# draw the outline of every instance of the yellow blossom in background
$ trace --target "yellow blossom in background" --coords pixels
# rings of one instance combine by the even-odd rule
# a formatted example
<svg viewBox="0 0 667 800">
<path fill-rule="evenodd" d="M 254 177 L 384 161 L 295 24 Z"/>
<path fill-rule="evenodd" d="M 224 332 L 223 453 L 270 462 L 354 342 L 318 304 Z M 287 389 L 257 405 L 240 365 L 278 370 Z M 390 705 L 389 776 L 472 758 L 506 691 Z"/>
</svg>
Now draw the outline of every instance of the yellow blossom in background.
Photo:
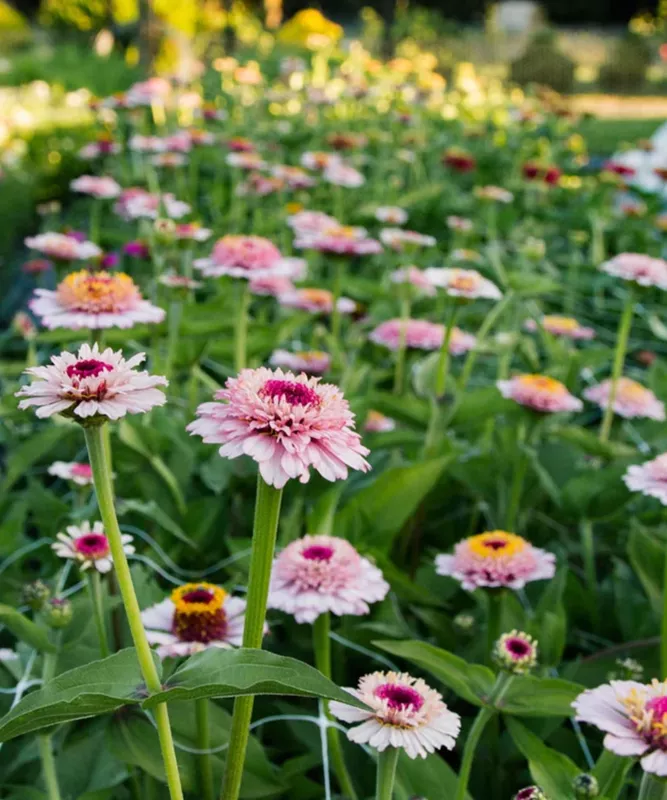
<svg viewBox="0 0 667 800">
<path fill-rule="evenodd" d="M 336 44 L 343 37 L 343 27 L 329 20 L 319 11 L 315 9 L 305 9 L 299 12 L 281 27 L 277 35 L 278 41 L 287 44 L 299 45 L 311 49 L 319 49 Z"/>
</svg>

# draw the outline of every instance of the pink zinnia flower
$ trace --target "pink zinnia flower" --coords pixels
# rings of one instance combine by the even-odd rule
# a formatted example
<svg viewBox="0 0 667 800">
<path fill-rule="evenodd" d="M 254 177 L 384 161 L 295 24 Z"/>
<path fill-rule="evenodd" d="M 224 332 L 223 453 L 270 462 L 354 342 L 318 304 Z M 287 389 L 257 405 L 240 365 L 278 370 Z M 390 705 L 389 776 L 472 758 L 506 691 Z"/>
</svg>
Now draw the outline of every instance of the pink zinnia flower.
<svg viewBox="0 0 667 800">
<path fill-rule="evenodd" d="M 166 378 L 136 371 L 135 367 L 145 359 L 145 353 L 138 354 L 126 361 L 120 351 L 114 351 L 110 348 L 100 351 L 96 342 L 92 347 L 83 343 L 77 355 L 67 352 L 51 357 L 51 365 L 28 368 L 27 373 L 37 379 L 22 388 L 15 395 L 23 398 L 19 404 L 19 409 L 37 406 L 36 415 L 41 418 L 65 411 L 76 418 L 105 417 L 112 420 L 120 419 L 128 413 L 143 413 L 166 402 L 165 394 L 155 387 L 168 385 Z"/>
<path fill-rule="evenodd" d="M 460 716 L 449 710 L 439 693 L 431 688 L 421 679 L 414 678 L 407 673 L 375 672 L 361 678 L 357 689 L 346 688 L 352 695 L 369 706 L 369 710 L 363 710 L 335 701 L 330 701 L 329 708 L 334 717 L 349 723 L 362 723 L 348 730 L 348 739 L 359 744 L 366 743 L 381 752 L 390 747 L 404 749 L 411 759 L 418 757 L 424 758 L 442 747 L 453 750 L 461 725 Z"/>
<path fill-rule="evenodd" d="M 383 228 L 380 232 L 379 237 L 382 243 L 390 247 L 392 250 L 400 252 L 406 249 L 413 249 L 419 247 L 428 247 L 433 246 L 437 243 L 435 237 L 408 230 L 397 228 Z"/>
<path fill-rule="evenodd" d="M 153 165 L 168 168 L 172 168 L 182 166 L 186 164 L 188 159 L 187 156 L 181 153 L 168 152 L 153 155 L 150 160 Z"/>
<path fill-rule="evenodd" d="M 148 244 L 140 240 L 135 240 L 126 243 L 123 247 L 123 253 L 135 258 L 146 259 L 150 257 L 150 250 Z"/>
<path fill-rule="evenodd" d="M 130 138 L 128 144 L 130 150 L 142 153 L 156 153 L 163 152 L 167 149 L 165 140 L 158 136 L 137 134 L 133 134 Z"/>
<path fill-rule="evenodd" d="M 92 567 L 102 574 L 109 572 L 114 564 L 110 549 L 109 541 L 104 531 L 104 525 L 100 522 L 95 522 L 91 529 L 89 521 L 83 521 L 80 526 L 72 525 L 66 528 L 67 533 L 58 533 L 56 542 L 51 546 L 58 557 L 77 561 L 81 570 L 86 570 Z M 129 555 L 135 552 L 132 536 L 125 534 L 121 536 L 124 552 Z"/>
<path fill-rule="evenodd" d="M 156 219 L 163 213 L 170 218 L 179 218 L 191 212 L 190 204 L 177 200 L 171 192 L 161 195 L 151 193 L 141 188 L 134 187 L 123 191 L 114 206 L 114 212 L 127 221 L 141 218 Z"/>
<path fill-rule="evenodd" d="M 97 141 L 91 142 L 85 145 L 80 150 L 78 154 L 81 159 L 94 159 L 102 156 L 119 154 L 121 151 L 121 145 L 110 139 L 102 138 Z"/>
<path fill-rule="evenodd" d="M 144 106 L 150 106 L 154 100 L 160 100 L 164 101 L 172 92 L 172 87 L 168 80 L 158 77 L 152 77 L 144 81 L 134 83 L 126 93 L 125 98 L 126 104 L 131 107 Z"/>
<path fill-rule="evenodd" d="M 460 232 L 469 232 L 473 230 L 473 223 L 470 219 L 454 215 L 451 215 L 446 217 L 446 223 L 450 229 Z"/>
<path fill-rule="evenodd" d="M 555 556 L 548 552 L 532 546 L 528 541 L 512 533 L 498 530 L 482 533 L 460 541 L 455 547 L 453 555 L 442 554 L 435 557 L 436 572 L 440 575 L 453 577 L 460 582 L 463 589 L 470 591 L 480 588 L 501 588 L 522 589 L 528 582 L 553 578 L 555 571 Z"/>
<path fill-rule="evenodd" d="M 474 194 L 478 199 L 497 202 L 508 204 L 513 201 L 514 197 L 513 193 L 501 187 L 493 185 L 475 187 Z"/>
<path fill-rule="evenodd" d="M 49 232 L 26 238 L 25 243 L 27 247 L 34 249 L 54 259 L 63 261 L 76 260 L 86 260 L 98 257 L 102 254 L 101 249 L 94 243 L 87 241 L 79 241 L 75 236 L 61 233 Z"/>
<path fill-rule="evenodd" d="M 256 295 L 278 297 L 293 292 L 295 288 L 291 280 L 287 276 L 276 274 L 267 274 L 249 279 L 249 287 L 251 292 Z"/>
<path fill-rule="evenodd" d="M 190 222 L 186 223 L 175 224 L 174 235 L 177 240 L 187 240 L 201 242 L 205 241 L 210 238 L 213 232 L 212 230 L 201 226 L 198 222 Z"/>
<path fill-rule="evenodd" d="M 385 432 L 391 432 L 396 428 L 396 424 L 395 420 L 375 410 L 370 409 L 365 419 L 364 429 L 368 432 L 380 433 Z"/>
<path fill-rule="evenodd" d="M 379 206 L 375 211 L 375 217 L 378 221 L 392 225 L 402 225 L 408 220 L 408 213 L 402 208 L 394 206 Z"/>
<path fill-rule="evenodd" d="M 663 777 L 667 776 L 667 681 L 661 682 L 655 680 L 649 684 L 642 684 L 635 681 L 613 680 L 594 689 L 583 691 L 572 704 L 576 712 L 576 719 L 593 725 L 606 734 L 603 743 L 605 749 L 624 757 L 640 757 L 641 768 L 646 772 Z"/>
<path fill-rule="evenodd" d="M 21 268 L 24 273 L 29 274 L 39 274 L 47 272 L 53 268 L 52 262 L 47 259 L 37 258 L 24 262 Z"/>
<path fill-rule="evenodd" d="M 193 290 L 201 287 L 202 283 L 186 276 L 175 274 L 177 273 L 169 272 L 160 276 L 159 280 L 160 284 L 172 289 Z"/>
<path fill-rule="evenodd" d="M 496 384 L 503 397 L 513 400 L 521 405 L 543 412 L 580 411 L 583 407 L 582 401 L 570 394 L 564 384 L 547 376 L 532 374 L 517 375 L 509 380 L 501 380 Z"/>
<path fill-rule="evenodd" d="M 121 192 L 121 187 L 112 177 L 102 176 L 84 175 L 70 182 L 70 188 L 74 191 L 100 199 L 109 199 L 117 197 Z"/>
<path fill-rule="evenodd" d="M 316 288 L 301 288 L 279 295 L 279 303 L 286 307 L 308 311 L 312 313 L 323 313 L 328 314 L 333 311 L 333 294 L 327 290 Z M 337 305 L 338 309 L 341 313 L 348 314 L 354 313 L 357 309 L 357 302 L 345 297 L 339 297 Z"/>
<path fill-rule="evenodd" d="M 339 224 L 335 218 L 322 212 L 304 210 L 288 216 L 287 223 L 294 231 L 297 236 L 307 236 L 313 234 L 318 234 L 327 229 L 335 227 Z"/>
<path fill-rule="evenodd" d="M 498 287 L 475 270 L 471 270 L 455 268 L 427 268 L 425 272 L 426 277 L 432 285 L 444 289 L 448 295 L 469 300 L 480 298 L 497 300 L 502 298 L 502 293 Z"/>
<path fill-rule="evenodd" d="M 277 165 L 271 168 L 271 173 L 273 177 L 283 182 L 291 189 L 299 189 L 310 188 L 316 185 L 316 180 L 301 168 L 287 165 Z"/>
<path fill-rule="evenodd" d="M 555 315 L 546 315 L 541 318 L 540 324 L 544 330 L 553 335 L 576 340 L 589 340 L 595 338 L 595 332 L 593 328 L 583 326 L 575 319 L 570 317 Z M 528 319 L 525 324 L 525 329 L 531 332 L 538 331 L 538 324 L 534 319 Z"/>
<path fill-rule="evenodd" d="M 538 645 L 537 641 L 527 634 L 513 629 L 510 633 L 502 634 L 493 647 L 493 659 L 500 668 L 515 674 L 524 674 L 530 672 L 536 665 L 537 661 Z"/>
<path fill-rule="evenodd" d="M 312 623 L 322 613 L 331 612 L 337 616 L 350 615 L 360 616 L 370 613 L 369 604 L 383 600 L 390 588 L 379 569 L 367 559 L 362 557 L 351 544 L 341 538 L 325 535 L 308 535 L 289 544 L 276 558 L 273 565 L 267 606 L 292 614 L 298 623 Z"/>
<path fill-rule="evenodd" d="M 64 480 L 68 480 L 80 486 L 92 485 L 93 481 L 92 469 L 90 465 L 86 463 L 57 461 L 49 466 L 48 473 Z"/>
<path fill-rule="evenodd" d="M 141 616 L 149 643 L 158 645 L 157 651 L 161 658 L 185 656 L 213 647 L 222 648 L 241 646 L 245 619 L 246 600 L 227 594 L 222 588 L 209 583 L 202 582 L 185 584 L 175 589 L 168 598 L 142 611 Z"/>
<path fill-rule="evenodd" d="M 390 276 L 390 280 L 394 283 L 402 284 L 406 283 L 411 285 L 418 289 L 424 294 L 428 296 L 432 296 L 436 294 L 436 290 L 433 284 L 430 280 L 425 270 L 420 269 L 415 266 L 410 266 L 393 271 Z"/>
<path fill-rule="evenodd" d="M 279 178 L 268 176 L 253 172 L 248 176 L 247 180 L 237 185 L 235 193 L 239 196 L 253 195 L 263 197 L 279 192 L 284 191 L 287 187 L 286 182 Z"/>
<path fill-rule="evenodd" d="M 242 371 L 237 378 L 228 379 L 225 388 L 216 393 L 216 399 L 222 403 L 203 403 L 197 410 L 198 419 L 188 426 L 189 432 L 202 436 L 205 442 L 221 444 L 220 455 L 229 458 L 248 455 L 258 462 L 261 476 L 270 485 L 281 489 L 290 478 L 298 478 L 303 484 L 309 481 L 311 466 L 327 480 L 346 479 L 349 468 L 368 471 L 370 466 L 363 457 L 368 454 L 353 426 L 354 416 L 339 389 L 332 384 L 320 384 L 319 379 L 262 367 L 256 370 L 248 369 Z"/>
<path fill-rule="evenodd" d="M 342 157 L 337 153 L 318 151 L 307 151 L 302 154 L 300 161 L 302 166 L 312 170 L 324 170 L 333 166 L 343 163 Z"/>
<path fill-rule="evenodd" d="M 30 310 L 40 318 L 43 325 L 51 329 L 63 327 L 73 330 L 86 329 L 129 328 L 138 323 L 159 323 L 165 318 L 165 311 L 144 300 L 132 279 L 124 273 L 110 274 L 106 271 L 92 272 L 82 270 L 70 274 L 60 283 L 55 291 L 36 288 L 34 298 L 30 303 Z"/>
<path fill-rule="evenodd" d="M 667 505 L 667 452 L 641 465 L 632 465 L 628 467 L 623 479 L 626 485 L 630 490 L 640 492 L 646 496 L 653 497 L 659 499 L 663 505 Z"/>
<path fill-rule="evenodd" d="M 230 166 L 246 170 L 260 170 L 266 167 L 266 163 L 259 154 L 252 152 L 231 152 L 226 155 L 225 162 Z"/>
<path fill-rule="evenodd" d="M 293 353 L 282 349 L 278 349 L 273 352 L 270 358 L 270 362 L 271 366 L 284 368 L 297 373 L 303 372 L 309 375 L 320 375 L 326 372 L 330 368 L 331 362 L 331 356 L 327 353 L 319 351 L 301 351 Z"/>
<path fill-rule="evenodd" d="M 216 277 L 227 275 L 238 278 L 254 278 L 269 275 L 278 275 L 296 280 L 300 279 L 305 275 L 306 265 L 303 259 L 284 258 L 277 247 L 269 240 L 263 237 L 228 234 L 217 241 L 210 257 L 196 260 L 193 265 L 208 277 Z"/>
<path fill-rule="evenodd" d="M 622 253 L 600 265 L 600 269 L 609 274 L 626 280 L 633 281 L 642 286 L 655 286 L 663 290 L 667 289 L 667 262 L 661 259 L 638 253 Z"/>
<path fill-rule="evenodd" d="M 370 333 L 369 339 L 377 344 L 384 346 L 395 352 L 400 348 L 402 336 L 405 336 L 405 345 L 409 348 L 428 350 L 437 350 L 442 346 L 446 331 L 445 326 L 424 320 L 404 319 L 397 318 L 382 323 Z M 454 326 L 451 335 L 449 345 L 449 352 L 457 357 L 475 347 L 476 338 Z"/>
<path fill-rule="evenodd" d="M 368 237 L 365 228 L 337 225 L 307 234 L 298 233 L 293 245 L 298 249 L 311 249 L 334 255 L 357 256 L 377 254 L 382 251 L 381 244 L 376 240 Z"/>
<path fill-rule="evenodd" d="M 622 376 L 617 382 L 616 393 L 613 406 L 613 411 L 620 416 L 629 419 L 639 417 L 653 419 L 659 421 L 665 421 L 665 406 L 656 396 L 653 392 L 635 381 Z M 612 384 L 612 380 L 607 380 L 597 385 L 586 389 L 583 394 L 586 399 L 597 404 L 603 409 L 607 409 Z"/>
<path fill-rule="evenodd" d="M 335 163 L 335 162 L 324 168 L 323 177 L 325 181 L 331 184 L 348 188 L 357 188 L 361 186 L 365 183 L 365 178 L 362 173 L 351 166 L 343 163 Z"/>
</svg>

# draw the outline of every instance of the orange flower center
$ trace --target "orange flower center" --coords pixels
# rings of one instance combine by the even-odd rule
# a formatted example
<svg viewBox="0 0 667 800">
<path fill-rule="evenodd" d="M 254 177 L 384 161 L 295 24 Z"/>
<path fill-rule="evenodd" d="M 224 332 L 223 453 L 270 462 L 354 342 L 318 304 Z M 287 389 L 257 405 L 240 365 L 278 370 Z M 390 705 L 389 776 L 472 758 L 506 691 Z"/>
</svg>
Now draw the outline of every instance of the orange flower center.
<svg viewBox="0 0 667 800">
<path fill-rule="evenodd" d="M 566 390 L 565 386 L 559 381 L 547 376 L 532 374 L 519 376 L 518 381 L 527 388 L 531 388 L 539 391 L 551 394 L 563 394 Z"/>
<path fill-rule="evenodd" d="M 105 272 L 92 273 L 87 270 L 82 270 L 70 274 L 60 283 L 57 289 L 57 296 L 60 303 L 68 309 L 90 313 L 118 313 L 133 308 L 141 298 L 139 291 L 131 278 L 123 273 L 112 275 Z"/>
<path fill-rule="evenodd" d="M 498 530 L 475 535 L 467 540 L 470 550 L 477 555 L 492 558 L 496 558 L 513 555 L 517 554 L 525 549 L 527 542 L 521 537 L 514 534 Z"/>
</svg>

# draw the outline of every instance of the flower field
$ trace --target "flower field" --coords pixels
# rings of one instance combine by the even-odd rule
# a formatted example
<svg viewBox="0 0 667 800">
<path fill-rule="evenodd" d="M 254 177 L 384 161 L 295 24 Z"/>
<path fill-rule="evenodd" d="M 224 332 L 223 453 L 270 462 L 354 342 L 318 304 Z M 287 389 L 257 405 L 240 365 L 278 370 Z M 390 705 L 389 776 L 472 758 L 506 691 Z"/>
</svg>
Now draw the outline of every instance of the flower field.
<svg viewBox="0 0 667 800">
<path fill-rule="evenodd" d="M 342 58 L 286 56 L 266 63 L 220 57 L 192 84 L 155 77 L 92 103 L 93 136 L 82 146 L 66 203 L 42 206 L 20 262 L 17 314 L 1 342 L 3 472 L 0 477 L 0 743 L 0 796 L 9 800 L 259 799 L 634 800 L 667 799 L 667 638 L 665 365 L 666 215 L 660 198 L 634 185 L 632 168 L 589 152 L 577 118 L 556 94 L 515 92 L 477 82 L 448 87 L 425 57 L 380 62 L 354 47 Z"/>
</svg>

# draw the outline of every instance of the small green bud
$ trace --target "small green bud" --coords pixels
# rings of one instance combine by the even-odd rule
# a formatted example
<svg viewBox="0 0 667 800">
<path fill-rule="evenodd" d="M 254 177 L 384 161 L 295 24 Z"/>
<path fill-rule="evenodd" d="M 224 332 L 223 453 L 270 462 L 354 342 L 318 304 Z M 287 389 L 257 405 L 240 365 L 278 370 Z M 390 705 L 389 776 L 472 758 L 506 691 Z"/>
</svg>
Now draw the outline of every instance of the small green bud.
<svg viewBox="0 0 667 800">
<path fill-rule="evenodd" d="M 71 622 L 73 615 L 72 603 L 67 598 L 52 598 L 45 607 L 43 611 L 47 624 L 54 629 L 61 629 L 67 627 Z"/>
<path fill-rule="evenodd" d="M 40 611 L 49 600 L 51 596 L 50 588 L 41 580 L 36 580 L 23 586 L 21 592 L 22 601 L 30 607 L 34 611 Z"/>
<path fill-rule="evenodd" d="M 573 782 L 573 789 L 578 799 L 579 798 L 596 798 L 599 794 L 599 785 L 597 779 L 590 774 L 582 773 L 575 778 Z"/>
</svg>

